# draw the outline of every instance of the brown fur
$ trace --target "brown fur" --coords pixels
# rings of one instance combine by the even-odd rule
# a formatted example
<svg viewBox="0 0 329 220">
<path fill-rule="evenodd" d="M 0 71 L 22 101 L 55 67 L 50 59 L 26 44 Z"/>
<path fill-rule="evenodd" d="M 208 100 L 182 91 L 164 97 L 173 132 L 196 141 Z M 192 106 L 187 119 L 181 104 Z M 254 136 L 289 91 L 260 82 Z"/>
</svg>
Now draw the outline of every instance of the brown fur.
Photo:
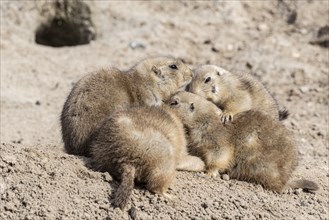
<svg viewBox="0 0 329 220">
<path fill-rule="evenodd" d="M 204 170 L 204 163 L 200 158 L 188 155 L 187 150 L 183 124 L 170 108 L 165 105 L 161 107 L 134 107 L 124 110 L 115 111 L 112 115 L 107 118 L 99 129 L 92 135 L 91 150 L 92 163 L 97 170 L 107 171 L 117 179 L 121 180 L 120 186 L 115 194 L 114 205 L 124 209 L 134 186 L 134 181 L 145 183 L 147 189 L 155 193 L 158 193 L 166 197 L 171 197 L 166 192 L 175 175 L 175 170 L 180 169 L 195 171 L 200 171 Z"/>
<path fill-rule="evenodd" d="M 220 110 L 212 103 L 199 96 L 185 92 L 180 92 L 172 97 L 169 102 L 170 105 L 182 119 L 185 126 L 188 131 L 188 146 L 193 154 L 202 158 L 205 162 L 208 175 L 215 176 L 219 173 L 227 172 L 232 178 L 246 181 L 258 183 L 269 189 L 279 192 L 283 191 L 286 186 L 297 186 L 311 190 L 316 190 L 318 187 L 313 187 L 305 181 L 299 181 L 299 184 L 289 183 L 288 181 L 297 164 L 297 155 L 295 142 L 293 137 L 287 129 L 277 120 L 257 110 L 250 110 L 237 114 L 233 122 L 225 125 L 219 122 Z M 312 183 L 316 186 L 315 182 L 307 181 Z"/>
<path fill-rule="evenodd" d="M 269 115 L 277 119 L 283 120 L 288 117 L 288 112 L 278 111 L 278 107 L 275 100 L 263 85 L 259 81 L 248 74 L 234 74 L 215 65 L 204 65 L 194 70 L 194 78 L 189 86 L 189 91 L 199 95 L 214 103 L 224 111 L 221 119 L 223 123 L 233 120 L 233 116 L 241 112 L 253 109 L 253 110 L 257 110 Z"/>
<path fill-rule="evenodd" d="M 87 156 L 89 155 L 88 139 L 92 133 L 106 116 L 118 108 L 135 105 L 146 105 L 150 106 L 162 104 L 162 100 L 166 99 L 190 82 L 192 78 L 192 73 L 190 69 L 178 59 L 167 57 L 160 57 L 156 58 L 150 58 L 143 61 L 125 72 L 112 68 L 105 70 L 100 70 L 83 77 L 73 88 L 64 105 L 61 116 L 62 134 L 65 148 L 68 153 Z M 174 64 L 176 65 L 177 69 L 169 67 Z"/>
</svg>

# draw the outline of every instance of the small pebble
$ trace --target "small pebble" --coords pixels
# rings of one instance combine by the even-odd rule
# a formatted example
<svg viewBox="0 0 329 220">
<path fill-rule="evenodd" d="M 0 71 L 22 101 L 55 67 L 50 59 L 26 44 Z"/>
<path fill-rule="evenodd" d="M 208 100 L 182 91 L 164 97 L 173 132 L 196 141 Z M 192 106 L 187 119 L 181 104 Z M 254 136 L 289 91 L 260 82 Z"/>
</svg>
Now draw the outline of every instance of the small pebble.
<svg viewBox="0 0 329 220">
<path fill-rule="evenodd" d="M 300 33 L 304 35 L 308 33 L 307 29 L 303 28 L 300 30 Z"/>
<path fill-rule="evenodd" d="M 303 190 L 300 188 L 297 189 L 293 192 L 297 195 L 299 195 Z"/>
<path fill-rule="evenodd" d="M 4 206 L 4 208 L 6 211 L 14 212 L 15 210 L 15 208 L 13 204 L 11 203 L 7 204 Z"/>
<path fill-rule="evenodd" d="M 14 166 L 16 164 L 17 160 L 15 156 L 11 155 L 4 155 L 3 157 L 2 155 L 2 160 L 6 163 L 11 166 Z"/>
<path fill-rule="evenodd" d="M 302 86 L 298 89 L 303 93 L 305 93 L 309 92 L 310 88 L 307 86 Z"/>
<path fill-rule="evenodd" d="M 139 49 L 137 48 L 144 49 L 145 49 L 145 45 L 137 41 L 133 41 L 129 44 L 130 48 L 135 49 Z"/>
<path fill-rule="evenodd" d="M 128 211 L 129 216 L 134 220 L 137 218 L 137 211 L 135 207 L 131 207 Z"/>
<path fill-rule="evenodd" d="M 25 220 L 32 220 L 34 218 L 32 216 L 28 215 L 26 215 L 24 219 Z"/>
<path fill-rule="evenodd" d="M 225 174 L 223 174 L 222 177 L 222 179 L 228 181 L 230 179 L 229 175 Z"/>
<path fill-rule="evenodd" d="M 268 28 L 267 24 L 263 23 L 262 23 L 258 25 L 257 28 L 258 30 L 262 31 L 266 31 Z"/>
<path fill-rule="evenodd" d="M 234 47 L 232 44 L 228 44 L 227 46 L 227 50 L 230 51 L 231 51 L 235 48 Z"/>
<path fill-rule="evenodd" d="M 292 56 L 295 58 L 300 58 L 301 55 L 299 54 L 301 53 L 295 52 L 291 54 L 293 55 Z"/>
<path fill-rule="evenodd" d="M 104 172 L 106 173 L 103 173 L 102 178 L 103 176 L 103 180 L 105 180 L 107 182 L 112 182 L 113 180 L 113 179 L 109 173 L 108 172 Z"/>
</svg>

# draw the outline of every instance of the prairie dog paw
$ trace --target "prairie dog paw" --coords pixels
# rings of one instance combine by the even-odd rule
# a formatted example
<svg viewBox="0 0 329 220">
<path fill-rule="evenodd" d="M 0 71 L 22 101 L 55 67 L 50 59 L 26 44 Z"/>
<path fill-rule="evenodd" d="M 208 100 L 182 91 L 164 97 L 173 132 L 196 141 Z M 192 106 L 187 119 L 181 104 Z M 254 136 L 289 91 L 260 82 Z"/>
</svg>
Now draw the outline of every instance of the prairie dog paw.
<svg viewBox="0 0 329 220">
<path fill-rule="evenodd" d="M 204 173 L 196 173 L 196 176 L 207 179 L 216 178 L 219 174 L 219 173 L 217 169 L 210 169 L 212 170 L 208 170 Z"/>
<path fill-rule="evenodd" d="M 206 173 L 207 176 L 211 178 L 216 178 L 217 177 L 219 173 L 218 174 L 218 170 L 208 170 Z"/>
<path fill-rule="evenodd" d="M 228 123 L 233 121 L 233 114 L 228 113 L 224 113 L 219 117 L 221 118 L 221 122 L 224 124 Z"/>
</svg>

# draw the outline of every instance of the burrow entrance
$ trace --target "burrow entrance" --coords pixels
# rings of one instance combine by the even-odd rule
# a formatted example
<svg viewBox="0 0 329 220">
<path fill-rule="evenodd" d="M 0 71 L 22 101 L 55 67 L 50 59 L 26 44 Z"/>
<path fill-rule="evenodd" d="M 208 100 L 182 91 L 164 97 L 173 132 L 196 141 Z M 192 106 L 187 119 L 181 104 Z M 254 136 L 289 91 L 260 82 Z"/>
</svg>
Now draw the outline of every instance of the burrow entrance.
<svg viewBox="0 0 329 220">
<path fill-rule="evenodd" d="M 49 3 L 45 3 L 42 9 L 41 14 L 45 19 L 36 30 L 35 39 L 36 43 L 48 46 L 56 47 L 69 46 L 73 46 L 77 45 L 88 44 L 91 40 L 95 40 L 96 36 L 96 32 L 91 17 L 91 12 L 88 5 L 83 2 L 79 0 L 56 0 L 55 2 Z"/>
</svg>

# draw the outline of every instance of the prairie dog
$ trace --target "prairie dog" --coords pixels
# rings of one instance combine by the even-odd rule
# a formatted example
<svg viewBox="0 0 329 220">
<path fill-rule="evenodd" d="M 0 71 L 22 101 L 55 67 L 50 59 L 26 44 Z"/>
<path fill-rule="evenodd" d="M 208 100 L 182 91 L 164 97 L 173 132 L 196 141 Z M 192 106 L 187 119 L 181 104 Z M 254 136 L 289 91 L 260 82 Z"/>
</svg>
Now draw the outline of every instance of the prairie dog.
<svg viewBox="0 0 329 220">
<path fill-rule="evenodd" d="M 240 112 L 246 111 L 251 109 L 261 111 L 277 119 L 282 120 L 288 117 L 288 111 L 279 111 L 276 101 L 274 99 L 264 86 L 255 78 L 248 74 L 234 74 L 216 65 L 203 65 L 193 71 L 195 75 L 188 89 L 191 92 L 201 96 L 214 103 L 223 110 L 223 113 L 221 119 L 223 123 L 233 120 L 234 115 Z"/>
<path fill-rule="evenodd" d="M 277 120 L 257 110 L 250 110 L 237 114 L 234 121 L 224 126 L 218 119 L 221 111 L 212 103 L 199 96 L 185 92 L 180 92 L 173 96 L 168 102 L 182 120 L 187 130 L 188 135 L 187 139 L 191 154 L 201 157 L 204 161 L 206 165 L 207 174 L 214 177 L 219 173 L 227 172 L 232 178 L 262 184 L 265 188 L 280 192 L 284 191 L 287 187 L 298 188 L 302 188 L 310 190 L 318 190 L 317 184 L 311 181 L 303 180 L 289 182 L 289 178 L 297 165 L 297 152 L 295 143 L 293 137 L 287 129 Z"/>
<path fill-rule="evenodd" d="M 92 135 L 91 142 L 91 153 L 92 163 L 97 170 L 107 171 L 117 179 L 122 180 L 115 194 L 114 205 L 123 209 L 127 203 L 134 186 L 134 181 L 145 183 L 148 190 L 162 195 L 168 198 L 172 197 L 166 193 L 166 192 L 175 175 L 176 170 L 203 171 L 205 166 L 203 161 L 197 157 L 188 155 L 183 125 L 181 121 L 168 106 L 164 105 L 160 107 L 151 106 L 134 107 L 116 111 L 104 121 L 98 130 Z"/>
<path fill-rule="evenodd" d="M 70 154 L 89 156 L 89 152 L 88 141 L 91 134 L 100 124 L 102 120 L 117 108 L 123 108 L 127 106 L 138 105 L 145 105 L 150 106 L 162 104 L 162 100 L 169 98 L 172 94 L 185 87 L 192 79 L 192 72 L 188 67 L 179 60 L 171 57 L 157 57 L 144 60 L 124 73 L 116 68 L 112 68 L 105 70 L 103 69 L 87 75 L 77 82 L 68 97 L 64 105 L 61 116 L 62 137 L 66 151 Z"/>
</svg>

